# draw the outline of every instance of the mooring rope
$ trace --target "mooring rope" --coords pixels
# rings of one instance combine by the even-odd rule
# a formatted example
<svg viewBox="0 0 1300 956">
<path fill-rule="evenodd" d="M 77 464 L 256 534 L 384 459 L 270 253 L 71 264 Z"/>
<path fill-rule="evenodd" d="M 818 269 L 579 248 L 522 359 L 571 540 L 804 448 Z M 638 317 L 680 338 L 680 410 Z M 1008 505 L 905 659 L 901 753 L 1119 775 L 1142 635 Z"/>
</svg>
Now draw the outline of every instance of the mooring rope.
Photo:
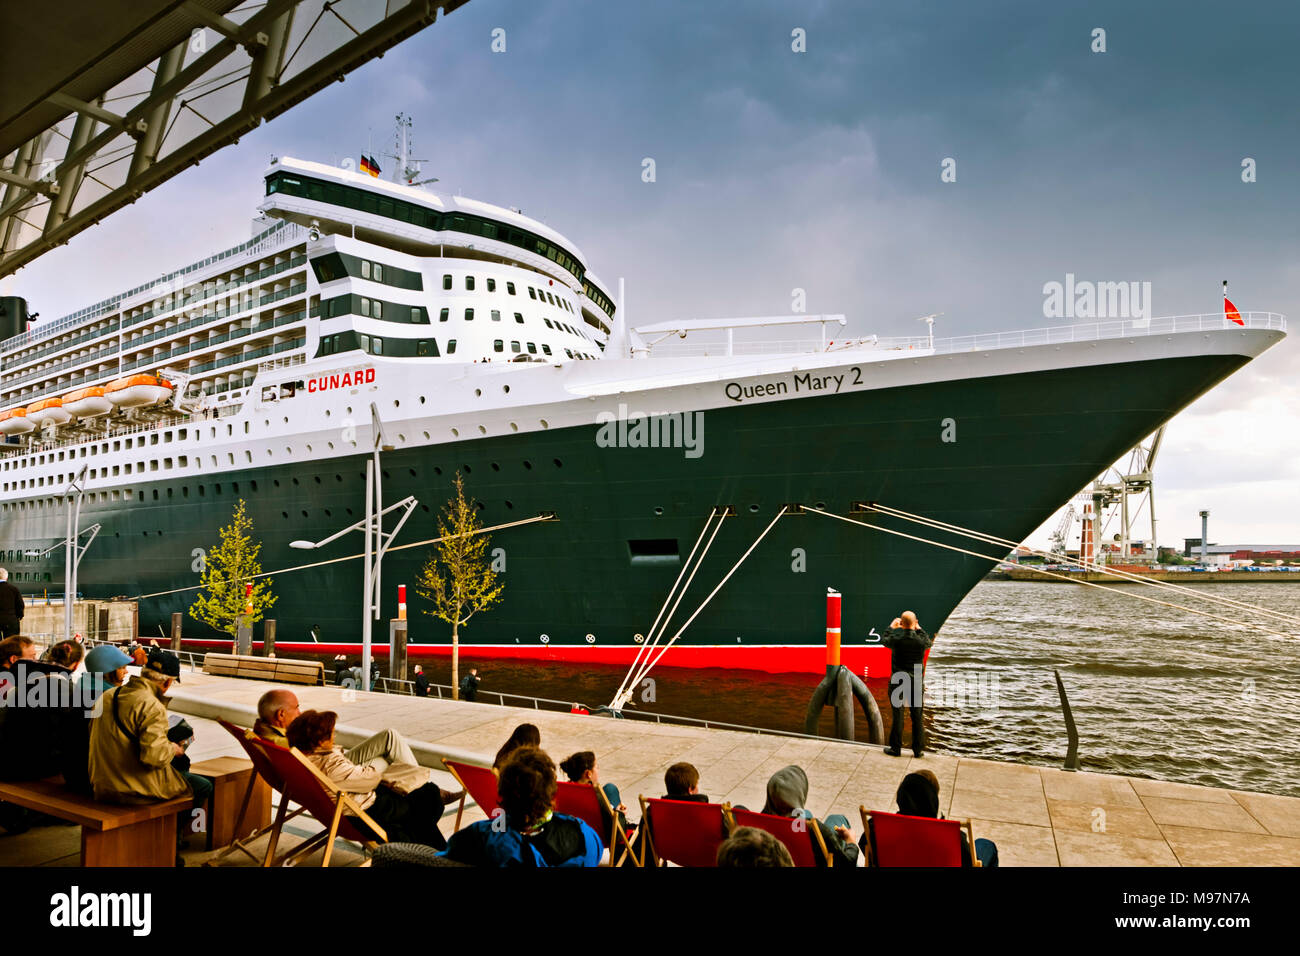
<svg viewBox="0 0 1300 956">
<path fill-rule="evenodd" d="M 1291 625 L 1300 625 L 1300 618 L 1286 613 L 1217 595 L 1209 595 L 1187 586 L 1165 581 L 1151 580 L 1142 575 L 1110 567 L 1091 561 L 1080 560 L 1079 564 L 1086 570 L 1109 575 L 1133 583 L 1138 583 L 1188 596 L 1209 603 L 1253 612 L 1277 619 Z M 989 543 L 1017 548 L 1022 546 L 1003 538 L 925 516 L 918 515 L 877 503 L 869 503 L 868 508 L 884 514 Z M 1030 553 L 1038 556 L 1069 563 L 1075 559 L 1059 553 L 1029 548 Z"/>
<path fill-rule="evenodd" d="M 875 530 L 997 563 L 1004 559 L 999 556 L 992 556 L 910 534 L 894 529 L 887 528 L 805 506 L 805 511 L 825 516 Z M 1239 627 L 1241 622 L 1196 609 L 1090 582 L 1071 578 L 1066 575 L 1048 571 L 1041 571 L 1046 575 L 1085 586 L 1123 595 L 1128 597 L 1206 617 L 1234 627 Z M 1291 634 L 1262 627 L 1260 629 L 1275 636 L 1292 637 Z"/>
<path fill-rule="evenodd" d="M 434 544 L 460 537 L 477 535 L 544 521 L 555 520 L 554 513 L 547 513 L 534 517 L 483 528 L 461 535 L 451 535 L 433 538 L 388 548 L 386 553 Z M 364 557 L 364 552 L 337 558 L 265 572 L 249 576 L 249 579 L 285 574 L 352 560 L 356 560 Z M 198 584 L 193 586 L 133 596 L 127 599 L 136 601 L 201 589 L 204 585 Z"/>
<path fill-rule="evenodd" d="M 632 688 L 640 683 L 654 666 L 675 643 L 750 555 L 781 517 L 787 513 L 788 506 L 782 506 L 782 508 L 694 612 L 667 643 L 661 648 L 653 659 L 648 659 L 631 683 Z"/>
<path fill-rule="evenodd" d="M 620 709 L 631 698 L 632 689 L 637 685 L 631 678 L 641 664 L 643 654 L 648 655 L 653 646 L 657 646 L 659 640 L 694 578 L 695 573 L 701 565 L 727 515 L 727 508 L 715 506 L 709 515 L 685 563 L 682 567 L 659 612 L 638 650 L 633 662 L 609 706 L 613 709 Z M 696 563 L 695 555 L 715 516 L 719 519 L 713 533 Z M 663 615 L 688 569 L 692 569 L 666 620 Z M 661 618 L 663 622 L 663 629 L 659 629 Z"/>
</svg>

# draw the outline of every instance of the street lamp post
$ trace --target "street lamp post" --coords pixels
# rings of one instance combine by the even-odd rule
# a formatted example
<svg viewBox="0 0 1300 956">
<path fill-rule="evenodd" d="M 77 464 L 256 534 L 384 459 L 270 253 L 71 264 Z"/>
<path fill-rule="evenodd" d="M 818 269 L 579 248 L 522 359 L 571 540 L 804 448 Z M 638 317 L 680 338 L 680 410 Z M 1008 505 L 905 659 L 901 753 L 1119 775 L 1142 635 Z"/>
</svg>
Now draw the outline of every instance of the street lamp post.
<svg viewBox="0 0 1300 956">
<path fill-rule="evenodd" d="M 73 636 L 74 603 L 77 590 L 77 575 L 82 558 L 101 529 L 101 525 L 97 523 L 87 529 L 90 536 L 84 545 L 79 544 L 81 533 L 79 526 L 80 512 L 85 490 L 81 485 L 88 471 L 88 465 L 83 465 L 82 469 L 70 483 L 65 493 L 66 521 L 65 539 L 42 551 L 28 550 L 25 555 L 40 558 L 47 557 L 60 546 L 65 547 L 64 609 L 65 627 L 64 640 L 71 640 Z"/>
<path fill-rule="evenodd" d="M 379 460 L 380 450 L 392 450 L 384 441 L 383 427 L 373 402 L 371 406 L 374 441 L 371 458 L 367 460 L 366 481 L 366 514 L 365 518 L 318 542 L 299 540 L 290 542 L 290 548 L 309 550 L 322 547 L 355 530 L 363 530 L 365 537 L 363 561 L 362 689 L 371 690 L 370 678 L 372 639 L 372 622 L 378 619 L 380 611 L 380 576 L 383 557 L 418 503 L 416 498 L 409 496 L 386 508 L 382 506 L 382 481 Z M 390 532 L 384 531 L 384 519 L 387 514 L 400 509 L 404 510 L 395 528 Z"/>
</svg>

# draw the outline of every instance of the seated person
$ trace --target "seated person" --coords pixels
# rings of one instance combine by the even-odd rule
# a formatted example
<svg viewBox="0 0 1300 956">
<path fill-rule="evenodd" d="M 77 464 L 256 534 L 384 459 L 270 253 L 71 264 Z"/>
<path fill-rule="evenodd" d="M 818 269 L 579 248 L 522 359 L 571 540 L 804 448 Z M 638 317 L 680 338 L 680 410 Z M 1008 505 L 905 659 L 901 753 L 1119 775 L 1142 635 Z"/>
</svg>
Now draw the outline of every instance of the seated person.
<svg viewBox="0 0 1300 956">
<path fill-rule="evenodd" d="M 122 685 L 129 676 L 127 668 L 131 660 L 121 649 L 113 645 L 105 644 L 92 648 L 84 657 L 85 668 L 78 679 L 74 696 L 75 706 L 79 708 L 80 717 L 69 729 L 62 755 L 62 772 L 66 788 L 86 796 L 93 796 L 88 767 L 92 719 L 103 712 L 99 702 L 106 691 Z"/>
<path fill-rule="evenodd" d="M 553 807 L 557 787 L 556 768 L 550 757 L 542 750 L 530 746 L 516 749 L 500 770 L 498 797 L 506 825 L 503 829 L 497 820 L 483 820 L 463 828 L 451 837 L 445 855 L 458 862 L 480 866 L 505 867 L 513 866 L 590 867 L 600 865 L 604 848 L 600 836 L 586 823 L 576 818 L 554 812 Z"/>
<path fill-rule="evenodd" d="M 793 860 L 787 848 L 776 837 L 764 830 L 750 827 L 739 827 L 719 845 L 716 858 L 718 868 L 749 868 L 794 867 Z"/>
<path fill-rule="evenodd" d="M 602 785 L 599 781 L 595 755 L 592 751 L 577 752 L 561 762 L 560 766 L 571 782 L 588 784 L 600 787 L 617 816 L 619 825 L 626 834 L 633 830 L 626 818 L 626 805 L 622 803 L 618 789 L 613 783 L 607 783 Z M 613 820 L 603 817 L 602 839 L 612 831 Z"/>
<path fill-rule="evenodd" d="M 938 819 L 945 819 L 939 810 L 940 785 L 936 775 L 931 770 L 922 770 L 905 775 L 895 795 L 899 814 Z M 975 854 L 983 867 L 998 867 L 998 856 L 996 846 L 992 840 L 980 838 L 975 840 Z M 970 847 L 963 830 L 960 842 L 962 867 L 973 867 Z M 864 834 L 860 843 L 864 846 L 869 834 Z"/>
<path fill-rule="evenodd" d="M 382 772 L 393 765 L 419 766 L 419 762 L 400 733 L 390 728 L 371 736 L 354 747 L 342 751 L 348 761 Z M 301 713 L 299 700 L 294 693 L 286 689 L 273 689 L 262 695 L 258 702 L 258 717 L 252 730 L 263 739 L 287 749 L 290 745 L 285 731 Z M 452 793 L 442 790 L 444 805 L 458 800 L 463 792 Z"/>
<path fill-rule="evenodd" d="M 37 780 L 58 775 L 63 769 L 63 753 L 70 741 L 75 741 L 76 731 L 85 729 L 81 705 L 69 670 L 59 664 L 34 659 L 35 645 L 31 646 L 30 655 L 13 661 L 7 674 L 9 681 L 0 710 L 0 779 L 15 781 Z"/>
<path fill-rule="evenodd" d="M 353 762 L 334 741 L 337 713 L 308 710 L 303 712 L 288 726 L 287 742 L 310 760 L 340 789 L 353 795 L 357 805 L 383 827 L 390 842 L 415 842 L 443 850 L 447 843 L 437 827 L 445 806 L 444 792 L 431 779 L 431 771 L 418 765 L 413 756 L 409 762 L 390 762 L 378 757 L 363 765 Z M 357 820 L 358 829 L 366 830 L 366 825 Z"/>
<path fill-rule="evenodd" d="M 77 671 L 82 660 L 84 652 L 82 644 L 77 641 L 65 640 L 54 644 L 46 654 L 44 660 L 50 663 L 63 667 L 70 673 Z"/>
<path fill-rule="evenodd" d="M 30 638 L 23 636 L 13 636 L 0 641 L 0 697 L 3 697 L 14 685 L 13 670 L 19 660 L 34 660 L 38 657 L 36 643 Z"/>
<path fill-rule="evenodd" d="M 685 762 L 679 762 L 669 767 L 665 774 L 665 785 L 666 793 L 664 799 L 693 802 L 708 803 L 709 799 L 707 795 L 698 792 L 699 772 L 692 764 Z"/>
<path fill-rule="evenodd" d="M 213 784 L 207 778 L 180 770 L 173 766 L 173 760 L 184 755 L 184 746 L 170 740 L 166 693 L 178 675 L 146 667 L 121 686 L 110 689 L 101 697 L 100 712 L 92 721 L 88 761 L 89 776 L 95 798 L 106 802 L 128 804 L 172 799 L 189 793 L 193 795 L 195 808 L 202 807 L 212 794 Z"/>
<path fill-rule="evenodd" d="M 493 769 L 499 771 L 513 751 L 522 747 L 540 748 L 540 731 L 536 726 L 530 723 L 524 723 L 515 728 L 510 737 L 499 750 L 494 760 Z"/>
<path fill-rule="evenodd" d="M 800 767 L 791 765 L 774 772 L 767 785 L 767 798 L 762 813 L 780 816 L 801 816 L 814 822 L 817 826 L 836 867 L 855 867 L 859 858 L 859 848 L 846 817 L 840 814 L 834 814 L 827 817 L 825 821 L 818 821 L 804 808 L 807 798 L 809 784 L 806 774 Z M 813 843 L 815 856 L 821 857 L 820 847 Z"/>
<path fill-rule="evenodd" d="M 94 706 L 105 691 L 122 685 L 129 675 L 127 668 L 131 663 L 131 658 L 118 647 L 110 644 L 104 644 L 92 648 L 85 656 L 85 668 L 78 680 L 78 700 L 88 709 Z"/>
</svg>

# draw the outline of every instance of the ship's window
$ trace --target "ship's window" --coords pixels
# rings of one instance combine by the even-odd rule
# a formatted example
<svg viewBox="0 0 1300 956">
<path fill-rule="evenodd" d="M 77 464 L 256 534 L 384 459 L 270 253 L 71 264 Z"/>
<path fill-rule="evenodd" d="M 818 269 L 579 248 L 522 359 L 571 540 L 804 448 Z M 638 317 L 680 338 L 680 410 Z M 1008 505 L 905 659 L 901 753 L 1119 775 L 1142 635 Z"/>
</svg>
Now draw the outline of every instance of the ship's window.
<svg viewBox="0 0 1300 956">
<path fill-rule="evenodd" d="M 537 354 L 537 348 L 534 342 L 528 342 L 527 344 L 528 352 L 531 354 Z"/>
<path fill-rule="evenodd" d="M 365 279 L 370 279 L 371 275 L 370 261 L 362 260 L 361 263 L 361 277 Z"/>
<path fill-rule="evenodd" d="M 372 340 L 372 354 L 379 355 L 383 355 L 383 338 L 376 336 Z"/>
<path fill-rule="evenodd" d="M 550 302 L 553 306 L 556 302 L 550 292 L 544 292 L 545 296 L 548 302 Z"/>
<path fill-rule="evenodd" d="M 487 292 L 494 292 L 496 287 L 496 282 L 494 278 L 486 278 Z"/>
<path fill-rule="evenodd" d="M 494 341 L 494 352 L 503 352 L 504 349 L 503 340 L 498 339 Z"/>
<path fill-rule="evenodd" d="M 422 307 L 417 307 L 411 308 L 411 322 L 414 324 L 428 324 L 428 320 L 427 315 Z"/>
<path fill-rule="evenodd" d="M 544 353 L 549 356 L 552 355 L 552 351 L 549 345 L 543 343 L 541 347 Z"/>
<path fill-rule="evenodd" d="M 455 339 L 449 339 L 447 346 L 447 355 L 454 354 L 456 350 L 457 340 Z"/>
<path fill-rule="evenodd" d="M 516 340 L 511 340 L 511 350 L 513 353 L 517 353 L 521 352 L 521 347 L 520 342 Z"/>
<path fill-rule="evenodd" d="M 465 321 L 472 321 L 474 317 L 474 308 L 466 308 L 464 316 Z"/>
<path fill-rule="evenodd" d="M 491 321 L 498 322 L 500 321 L 500 310 L 491 310 Z"/>
<path fill-rule="evenodd" d="M 370 299 L 361 296 L 359 311 L 362 316 L 369 317 L 370 315 Z"/>
<path fill-rule="evenodd" d="M 549 318 L 544 318 L 545 325 L 549 328 L 554 328 L 553 324 Z"/>
<path fill-rule="evenodd" d="M 368 352 L 369 350 L 369 344 L 370 336 L 363 333 L 358 335 L 361 350 Z"/>
<path fill-rule="evenodd" d="M 443 277 L 443 290 L 452 290 L 452 276 L 449 274 L 445 274 Z"/>
<path fill-rule="evenodd" d="M 383 282 L 383 277 L 382 266 L 376 262 L 373 266 L 373 277 L 376 282 Z"/>
<path fill-rule="evenodd" d="M 507 281 L 507 291 L 509 295 L 516 295 L 515 285 L 512 281 Z"/>
<path fill-rule="evenodd" d="M 428 340 L 418 340 L 417 345 L 417 356 L 427 356 L 429 353 L 429 344 Z"/>
<path fill-rule="evenodd" d="M 444 322 L 448 321 L 449 317 L 449 308 L 442 308 L 440 311 L 440 322 Z"/>
<path fill-rule="evenodd" d="M 515 321 L 519 324 L 524 324 L 524 319 L 521 313 L 516 312 L 514 315 Z"/>
<path fill-rule="evenodd" d="M 567 356 L 572 359 L 573 358 L 573 354 L 571 350 L 569 348 L 565 348 L 564 350 L 566 355 Z"/>
<path fill-rule="evenodd" d="M 375 301 L 373 307 L 373 317 L 377 319 L 382 319 L 382 307 L 383 303 L 379 301 Z"/>
<path fill-rule="evenodd" d="M 537 297 L 536 292 L 532 286 L 529 286 L 528 289 L 530 298 L 535 300 Z"/>
<path fill-rule="evenodd" d="M 475 277 L 471 275 L 467 275 L 465 278 L 465 287 L 467 291 L 474 291 L 475 287 Z"/>
</svg>

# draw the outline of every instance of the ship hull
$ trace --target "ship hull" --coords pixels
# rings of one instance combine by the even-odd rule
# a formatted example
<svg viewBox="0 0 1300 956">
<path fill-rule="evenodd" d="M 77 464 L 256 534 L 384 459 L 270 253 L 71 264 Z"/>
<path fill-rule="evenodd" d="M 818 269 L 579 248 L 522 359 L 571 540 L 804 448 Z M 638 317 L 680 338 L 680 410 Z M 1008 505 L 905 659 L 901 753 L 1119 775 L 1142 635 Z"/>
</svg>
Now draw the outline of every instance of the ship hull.
<svg viewBox="0 0 1300 956">
<path fill-rule="evenodd" d="M 504 600 L 461 629 L 462 657 L 630 664 L 715 507 L 731 508 L 666 631 L 674 635 L 786 504 L 801 504 L 1002 559 L 997 549 L 879 515 L 854 513 L 855 502 L 874 502 L 1018 541 L 1034 530 L 1070 495 L 1186 404 L 1249 360 L 1246 354 L 1212 354 L 1003 374 L 705 410 L 702 453 L 693 458 L 684 448 L 607 447 L 596 424 L 388 451 L 382 455 L 385 502 L 413 494 L 420 502 L 397 544 L 436 536 L 436 515 L 460 470 L 487 526 L 554 512 L 555 520 L 509 528 L 491 536 L 495 559 L 504 563 Z M 360 534 L 313 553 L 289 550 L 290 540 L 325 538 L 363 515 L 365 455 L 136 483 L 137 501 L 86 505 L 81 520 L 105 527 L 81 566 L 78 590 L 93 597 L 138 596 L 141 635 L 159 635 L 194 599 L 202 550 L 213 547 L 238 498 L 246 499 L 267 571 L 352 555 L 350 559 L 275 576 L 279 645 L 293 651 L 317 633 L 323 645 L 354 648 L 360 637 L 361 577 Z M 662 659 L 662 666 L 818 671 L 822 662 L 826 587 L 843 592 L 844 662 L 875 677 L 887 666 L 887 653 L 871 643 L 899 612 L 912 609 L 933 633 L 990 568 L 992 561 L 815 514 L 783 516 Z M 410 639 L 414 656 L 448 654 L 451 628 L 431 617 L 413 587 L 432 546 L 391 552 L 383 563 L 382 621 L 396 617 L 396 584 L 411 587 Z M 64 534 L 61 507 L 9 520 L 0 548 L 44 547 Z M 58 590 L 60 559 L 21 568 L 49 576 Z M 187 617 L 186 637 L 214 639 L 218 636 Z M 375 626 L 376 640 L 387 642 L 387 623 Z"/>
</svg>

